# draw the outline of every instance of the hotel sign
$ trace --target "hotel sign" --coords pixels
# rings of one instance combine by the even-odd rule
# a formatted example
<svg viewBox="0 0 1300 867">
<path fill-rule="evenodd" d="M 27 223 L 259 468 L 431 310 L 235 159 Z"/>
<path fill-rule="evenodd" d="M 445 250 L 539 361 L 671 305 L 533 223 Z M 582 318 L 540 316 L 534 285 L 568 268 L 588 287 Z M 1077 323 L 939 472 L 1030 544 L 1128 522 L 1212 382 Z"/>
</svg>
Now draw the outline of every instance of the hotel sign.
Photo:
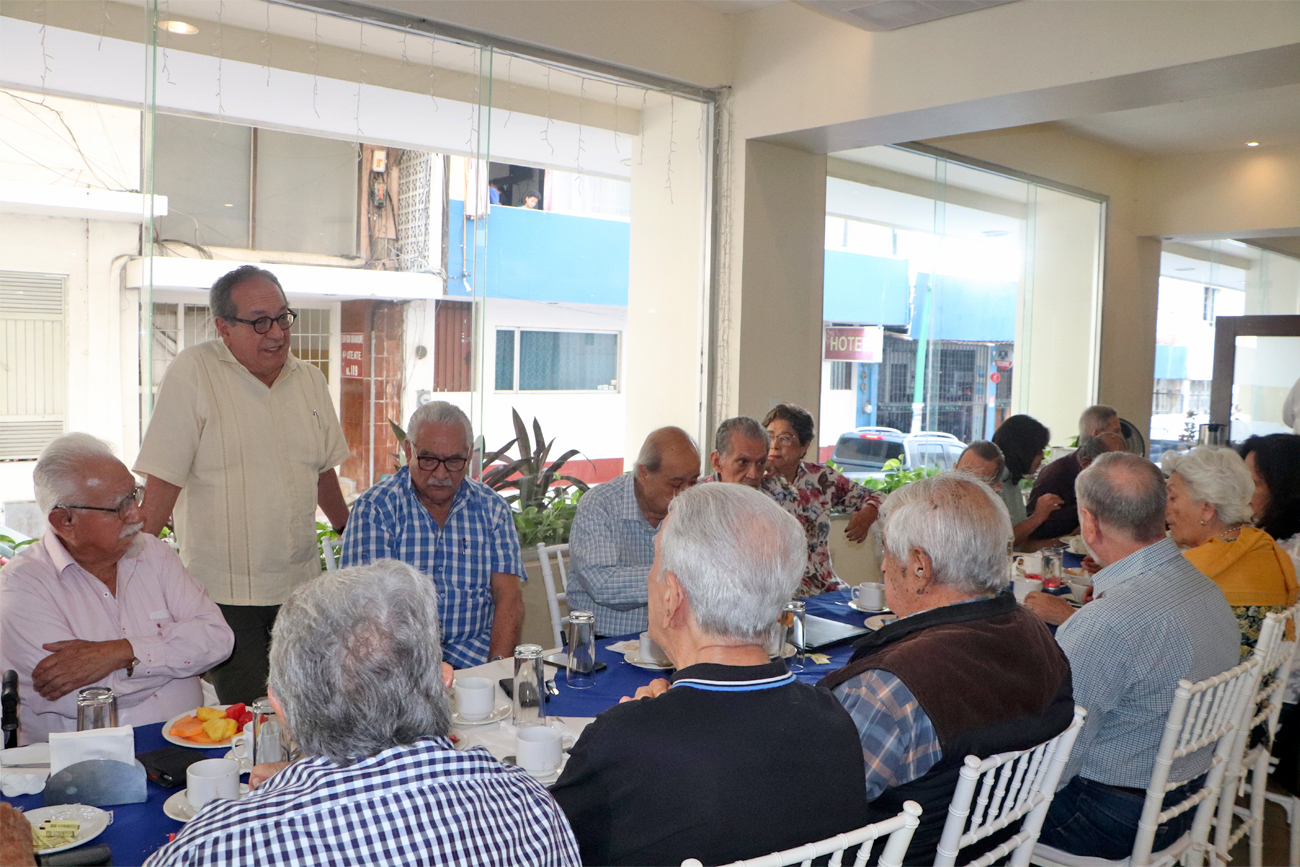
<svg viewBox="0 0 1300 867">
<path fill-rule="evenodd" d="M 365 337 L 364 333 L 343 333 L 341 336 L 342 376 L 346 378 L 366 378 L 366 368 Z"/>
<path fill-rule="evenodd" d="M 881 362 L 883 343 L 883 328 L 876 326 L 860 326 L 856 327 L 825 327 L 823 360 L 848 361 L 875 363 Z"/>
</svg>

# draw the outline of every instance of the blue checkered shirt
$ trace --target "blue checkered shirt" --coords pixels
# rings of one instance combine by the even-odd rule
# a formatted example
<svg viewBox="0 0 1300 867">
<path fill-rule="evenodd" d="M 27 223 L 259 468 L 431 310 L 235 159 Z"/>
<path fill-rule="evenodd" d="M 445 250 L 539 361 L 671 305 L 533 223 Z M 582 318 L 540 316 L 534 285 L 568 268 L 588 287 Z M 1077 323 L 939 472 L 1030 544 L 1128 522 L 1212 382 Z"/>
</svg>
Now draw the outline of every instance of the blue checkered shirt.
<svg viewBox="0 0 1300 867">
<path fill-rule="evenodd" d="M 852 717 L 860 735 L 866 772 L 866 799 L 871 802 L 885 790 L 919 779 L 943 758 L 940 741 L 932 722 L 904 682 L 891 672 L 871 669 L 835 687 L 834 694 Z"/>
<path fill-rule="evenodd" d="M 147 860 L 148 867 L 180 865 L 255 865 L 297 867 L 360 865 L 580 865 L 579 851 L 566 818 L 544 787 L 520 769 L 503 767 L 482 747 L 460 752 L 444 737 L 394 747 L 343 768 L 320 756 L 294 763 L 239 801 L 218 800 L 205 807 L 176 837 Z"/>
<path fill-rule="evenodd" d="M 388 557 L 403 561 L 432 578 L 438 594 L 444 659 L 459 669 L 487 662 L 492 625 L 496 608 L 491 589 L 491 573 L 502 573 L 524 577 L 518 537 L 509 505 L 485 484 L 466 478 L 456 492 L 444 527 L 440 528 L 420 500 L 410 480 L 407 468 L 371 487 L 354 503 L 343 539 L 342 566 L 353 566 Z"/>
<path fill-rule="evenodd" d="M 597 634 L 607 636 L 641 632 L 647 628 L 647 579 L 654 556 L 654 542 L 657 530 L 646 521 L 636 501 L 633 473 L 628 473 L 594 487 L 580 499 L 570 534 L 570 559 L 567 599 L 568 610 L 585 610 L 595 613 Z"/>
<path fill-rule="evenodd" d="M 1198 681 L 1225 671 L 1239 662 L 1240 635 L 1236 619 L 1221 591 L 1180 553 L 1173 540 L 1164 539 L 1109 565 L 1094 576 L 1094 600 L 1072 615 L 1055 634 L 1071 665 L 1075 701 L 1089 713 L 1061 781 L 1062 786 L 1076 775 L 1107 785 L 1144 789 L 1148 784 L 1178 679 Z M 1208 770 L 1212 756 L 1208 749 L 1173 762 L 1170 782 L 1185 782 Z"/>
</svg>

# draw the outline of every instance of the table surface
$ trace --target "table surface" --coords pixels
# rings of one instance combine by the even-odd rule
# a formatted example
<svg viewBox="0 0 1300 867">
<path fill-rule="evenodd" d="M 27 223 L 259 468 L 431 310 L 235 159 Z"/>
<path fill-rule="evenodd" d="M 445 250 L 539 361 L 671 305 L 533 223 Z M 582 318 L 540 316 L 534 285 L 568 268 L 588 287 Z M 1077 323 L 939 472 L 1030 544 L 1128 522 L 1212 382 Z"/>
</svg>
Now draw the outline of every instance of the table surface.
<svg viewBox="0 0 1300 867">
<path fill-rule="evenodd" d="M 622 655 L 608 648 L 619 640 L 636 639 L 636 635 L 598 640 L 597 658 L 609 667 L 596 674 L 592 688 L 576 690 L 568 686 L 564 670 L 548 666 L 559 692 L 545 706 L 554 723 L 577 737 L 594 716 L 616 703 L 622 696 L 635 694 L 636 689 L 668 673 L 643 669 L 627 663 Z M 166 789 L 149 781 L 146 802 L 105 808 L 113 812 L 114 822 L 92 843 L 109 845 L 115 865 L 139 865 L 183 826 L 164 815 L 162 804 L 182 788 Z M 452 730 L 464 744 L 486 746 L 498 759 L 514 752 L 514 728 L 509 720 L 478 726 L 455 725 Z M 849 591 L 839 591 L 805 599 L 807 613 L 846 623 L 861 624 L 866 615 L 848 606 Z M 845 644 L 825 651 L 831 662 L 819 664 L 808 658 L 805 669 L 795 673 L 800 680 L 813 683 L 845 663 L 851 654 L 852 647 Z M 162 724 L 135 725 L 135 752 L 141 753 L 167 746 L 161 732 Z M 513 675 L 513 661 L 503 660 L 456 672 L 460 675 L 484 676 L 496 681 Z M 41 794 L 2 799 L 27 811 L 45 805 Z M 213 750 L 195 750 L 209 758 L 224 757 L 227 747 Z M 509 703 L 498 685 L 498 704 Z"/>
</svg>

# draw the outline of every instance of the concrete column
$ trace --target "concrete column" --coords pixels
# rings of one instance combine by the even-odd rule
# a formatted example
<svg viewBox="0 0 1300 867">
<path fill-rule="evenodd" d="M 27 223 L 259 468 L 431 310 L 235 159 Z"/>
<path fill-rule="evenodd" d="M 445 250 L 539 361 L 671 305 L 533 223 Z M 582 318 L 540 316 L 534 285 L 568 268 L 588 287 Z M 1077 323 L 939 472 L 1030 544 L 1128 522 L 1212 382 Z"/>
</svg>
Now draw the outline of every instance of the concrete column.
<svg viewBox="0 0 1300 867">
<path fill-rule="evenodd" d="M 705 327 L 706 249 L 709 227 L 706 208 L 709 151 L 707 135 L 700 135 L 702 105 L 653 93 L 643 114 L 641 138 L 632 151 L 630 260 L 629 293 L 623 355 L 623 387 L 626 395 L 624 463 L 630 468 L 648 432 L 666 425 L 677 425 L 698 437 L 702 435 L 703 356 Z"/>
<path fill-rule="evenodd" d="M 744 194 L 739 219 L 744 252 L 740 276 L 738 352 L 733 353 L 737 385 L 735 411 L 761 418 L 775 404 L 794 401 L 819 418 L 826 190 L 826 157 L 772 144 L 751 141 L 744 143 Z"/>
</svg>

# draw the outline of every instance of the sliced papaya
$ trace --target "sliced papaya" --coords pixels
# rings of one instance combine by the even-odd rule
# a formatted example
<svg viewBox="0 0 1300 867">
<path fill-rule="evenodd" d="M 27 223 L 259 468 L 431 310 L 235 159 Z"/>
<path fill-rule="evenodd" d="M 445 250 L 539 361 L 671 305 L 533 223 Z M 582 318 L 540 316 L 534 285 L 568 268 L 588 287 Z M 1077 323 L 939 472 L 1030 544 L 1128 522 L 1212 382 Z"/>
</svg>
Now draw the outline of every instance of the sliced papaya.
<svg viewBox="0 0 1300 867">
<path fill-rule="evenodd" d="M 198 744 L 211 744 L 215 743 L 207 734 L 201 731 L 195 735 L 187 736 L 185 739 Z"/>
<path fill-rule="evenodd" d="M 203 721 L 194 716 L 189 716 L 178 721 L 171 730 L 171 734 L 183 738 L 195 735 L 203 730 Z"/>
</svg>

